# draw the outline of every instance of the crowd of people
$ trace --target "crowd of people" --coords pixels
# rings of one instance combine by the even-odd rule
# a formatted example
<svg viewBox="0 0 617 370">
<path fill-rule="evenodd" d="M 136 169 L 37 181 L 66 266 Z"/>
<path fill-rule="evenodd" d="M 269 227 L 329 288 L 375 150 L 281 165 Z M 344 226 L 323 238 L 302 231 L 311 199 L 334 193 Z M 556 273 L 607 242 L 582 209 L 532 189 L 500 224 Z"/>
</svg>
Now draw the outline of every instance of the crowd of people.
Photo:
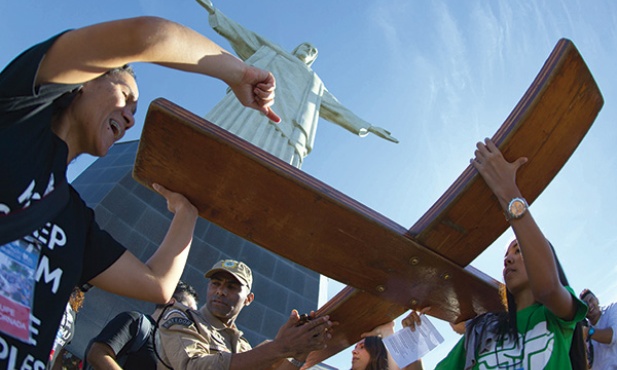
<svg viewBox="0 0 617 370">
<path fill-rule="evenodd" d="M 155 253 L 144 264 L 98 226 L 92 213 L 66 179 L 67 165 L 83 152 L 100 157 L 133 126 L 139 91 L 130 63 L 145 62 L 222 79 L 244 106 L 257 110 L 273 122 L 281 120 L 272 110 L 276 81 L 271 73 L 242 62 L 207 38 L 179 24 L 161 18 L 142 17 L 102 23 L 61 33 L 28 49 L 11 61 L 0 74 L 0 189 L 0 249 L 3 265 L 34 260 L 33 267 L 11 271 L 11 279 L 32 283 L 14 304 L 27 307 L 26 314 L 17 312 L 9 319 L 0 321 L 0 346 L 8 355 L 0 359 L 3 368 L 46 368 L 61 326 L 77 308 L 66 304 L 76 288 L 87 283 L 113 293 L 159 304 L 151 316 L 132 311 L 116 316 L 90 344 L 86 357 L 88 365 L 94 368 L 137 368 L 147 361 L 172 369 L 209 368 L 216 369 L 301 368 L 310 352 L 324 348 L 334 329 L 329 317 L 314 317 L 304 324 L 295 309 L 273 339 L 252 348 L 235 325 L 236 317 L 254 300 L 251 269 L 243 262 L 223 259 L 204 274 L 208 281 L 206 302 L 198 308 L 195 290 L 179 281 L 189 252 L 198 210 L 183 196 L 154 183 L 152 187 L 166 199 L 169 211 L 174 214 L 167 235 Z M 528 369 L 608 369 L 617 367 L 616 331 L 617 312 L 614 303 L 601 309 L 596 295 L 585 289 L 578 297 L 570 287 L 553 248 L 533 218 L 516 183 L 516 172 L 527 160 L 506 161 L 492 141 L 478 142 L 472 163 L 501 204 L 516 238 L 507 248 L 503 262 L 507 312 L 488 313 L 467 321 L 463 337 L 437 369 L 485 369 L 489 368 Z M 366 336 L 352 351 L 352 370 L 396 369 L 379 336 Z M 419 322 L 419 312 L 411 312 L 402 324 L 415 329 Z M 3 308 L 3 316 L 14 311 L 10 304 Z M 405 369 L 423 368 L 420 360 Z M 10 291 L 11 283 L 5 279 L 2 289 Z"/>
</svg>

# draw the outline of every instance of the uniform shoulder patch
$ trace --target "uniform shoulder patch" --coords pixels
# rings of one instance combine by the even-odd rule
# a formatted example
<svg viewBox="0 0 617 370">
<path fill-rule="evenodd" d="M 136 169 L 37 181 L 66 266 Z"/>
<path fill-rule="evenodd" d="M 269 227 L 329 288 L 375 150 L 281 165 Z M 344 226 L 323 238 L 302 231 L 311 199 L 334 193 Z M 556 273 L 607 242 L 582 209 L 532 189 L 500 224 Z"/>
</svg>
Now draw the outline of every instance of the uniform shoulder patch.
<svg viewBox="0 0 617 370">
<path fill-rule="evenodd" d="M 194 324 L 192 320 L 189 319 L 185 312 L 181 310 L 176 309 L 172 309 L 165 314 L 163 319 L 166 320 L 160 325 L 168 330 L 171 326 L 178 325 L 185 327 L 189 327 Z"/>
<path fill-rule="evenodd" d="M 180 317 L 172 317 L 164 322 L 162 325 L 164 328 L 169 329 L 171 326 L 178 325 L 185 327 L 189 327 L 194 324 L 193 323 L 192 321 L 186 318 Z"/>
</svg>

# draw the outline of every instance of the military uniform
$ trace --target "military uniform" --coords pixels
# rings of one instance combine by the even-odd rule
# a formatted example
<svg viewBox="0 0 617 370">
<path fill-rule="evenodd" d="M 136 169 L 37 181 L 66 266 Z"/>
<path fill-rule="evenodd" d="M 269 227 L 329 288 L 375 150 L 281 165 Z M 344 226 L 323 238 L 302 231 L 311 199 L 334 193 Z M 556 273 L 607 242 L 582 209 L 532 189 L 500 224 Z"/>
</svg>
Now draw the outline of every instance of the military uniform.
<svg viewBox="0 0 617 370">
<path fill-rule="evenodd" d="M 251 347 L 248 341 L 242 337 L 243 333 L 234 325 L 227 327 L 222 322 L 211 314 L 205 305 L 199 310 L 191 310 L 180 304 L 176 303 L 162 314 L 158 330 L 161 345 L 157 349 L 161 358 L 165 364 L 176 370 L 183 369 L 216 369 L 226 370 L 230 368 L 232 354 L 249 351 Z"/>
</svg>

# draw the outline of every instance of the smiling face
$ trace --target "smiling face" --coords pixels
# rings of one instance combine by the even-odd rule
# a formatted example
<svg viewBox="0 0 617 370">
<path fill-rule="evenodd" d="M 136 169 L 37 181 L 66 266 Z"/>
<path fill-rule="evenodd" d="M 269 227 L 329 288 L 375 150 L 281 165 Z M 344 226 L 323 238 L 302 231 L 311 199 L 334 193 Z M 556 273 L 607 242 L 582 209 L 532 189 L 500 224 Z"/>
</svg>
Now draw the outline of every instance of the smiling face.
<svg viewBox="0 0 617 370">
<path fill-rule="evenodd" d="M 362 341 L 358 342 L 352 352 L 352 365 L 351 370 L 365 370 L 370 362 L 370 355 L 365 347 L 364 340 L 360 340 Z"/>
<path fill-rule="evenodd" d="M 599 301 L 593 293 L 589 293 L 582 299 L 588 306 L 588 312 L 586 316 L 593 324 L 597 323 L 601 315 L 601 309 L 600 311 Z"/>
<path fill-rule="evenodd" d="M 85 83 L 70 106 L 70 116 L 75 125 L 71 128 L 73 140 L 69 141 L 69 146 L 73 145 L 75 154 L 87 153 L 96 156 L 104 156 L 115 142 L 123 137 L 126 131 L 133 126 L 135 122 L 134 115 L 137 107 L 138 91 L 137 85 L 133 76 L 126 72 L 115 72 Z"/>
<path fill-rule="evenodd" d="M 252 301 L 254 297 L 253 293 L 250 293 L 248 287 L 242 284 L 232 275 L 226 272 L 218 272 L 211 277 L 208 285 L 207 300 L 206 306 L 210 313 L 227 325 L 231 324 L 239 314 L 243 307 L 249 305 Z"/>
<path fill-rule="evenodd" d="M 503 271 L 504 281 L 507 288 L 514 295 L 522 289 L 525 289 L 529 287 L 529 281 L 521 252 L 516 240 L 514 239 L 508 247 L 504 260 L 504 267 Z"/>
</svg>

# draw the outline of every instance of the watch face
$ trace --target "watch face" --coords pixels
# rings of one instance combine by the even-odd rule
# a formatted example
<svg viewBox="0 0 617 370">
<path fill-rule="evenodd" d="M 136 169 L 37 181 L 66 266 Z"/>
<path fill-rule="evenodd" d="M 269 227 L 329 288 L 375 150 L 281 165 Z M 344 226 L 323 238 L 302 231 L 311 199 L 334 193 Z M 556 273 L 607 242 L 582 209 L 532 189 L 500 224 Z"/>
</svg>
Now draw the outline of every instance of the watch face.
<svg viewBox="0 0 617 370">
<path fill-rule="evenodd" d="M 521 217 L 525 212 L 527 207 L 523 201 L 516 199 L 510 203 L 509 210 L 511 217 L 516 218 Z"/>
</svg>

